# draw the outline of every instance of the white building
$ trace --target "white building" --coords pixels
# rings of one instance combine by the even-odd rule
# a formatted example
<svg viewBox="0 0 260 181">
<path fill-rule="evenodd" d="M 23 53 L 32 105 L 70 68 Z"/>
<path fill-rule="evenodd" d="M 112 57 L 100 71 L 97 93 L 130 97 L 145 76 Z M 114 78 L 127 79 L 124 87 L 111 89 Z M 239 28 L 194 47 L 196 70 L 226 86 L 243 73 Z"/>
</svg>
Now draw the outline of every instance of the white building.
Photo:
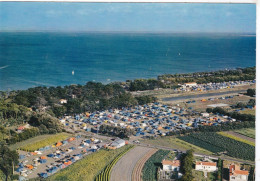
<svg viewBox="0 0 260 181">
<path fill-rule="evenodd" d="M 60 104 L 66 104 L 67 102 L 67 100 L 65 99 L 60 99 Z"/>
<path fill-rule="evenodd" d="M 125 140 L 121 139 L 117 139 L 114 141 L 113 142 L 111 145 L 111 147 L 114 147 L 119 148 L 125 145 Z"/>
<path fill-rule="evenodd" d="M 247 181 L 248 179 L 249 172 L 245 170 L 240 170 L 239 166 L 237 165 L 230 165 L 229 170 L 229 180 L 232 181 Z"/>
<path fill-rule="evenodd" d="M 217 169 L 216 162 L 196 162 L 195 170 L 202 171 L 212 172 L 217 171 Z"/>
<path fill-rule="evenodd" d="M 164 172 L 165 171 L 179 171 L 180 167 L 180 160 L 172 160 L 174 161 L 167 160 L 163 160 L 162 163 Z"/>
</svg>

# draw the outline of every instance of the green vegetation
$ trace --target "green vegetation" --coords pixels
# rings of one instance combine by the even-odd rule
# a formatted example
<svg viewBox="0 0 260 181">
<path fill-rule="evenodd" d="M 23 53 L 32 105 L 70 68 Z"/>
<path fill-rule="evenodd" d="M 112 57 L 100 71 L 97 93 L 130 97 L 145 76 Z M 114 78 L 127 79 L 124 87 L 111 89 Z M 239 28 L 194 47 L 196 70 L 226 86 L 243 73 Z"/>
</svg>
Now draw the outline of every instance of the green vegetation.
<svg viewBox="0 0 260 181">
<path fill-rule="evenodd" d="M 223 162 L 219 157 L 217 164 L 218 169 L 217 174 L 217 180 L 220 181 L 222 180 L 222 172 L 223 166 Z"/>
<path fill-rule="evenodd" d="M 193 181 L 216 181 L 216 173 L 214 172 L 207 172 L 207 178 L 204 177 L 204 173 L 202 171 L 198 171 L 194 170 L 193 169 L 192 174 L 194 178 Z"/>
<path fill-rule="evenodd" d="M 193 155 L 194 150 L 190 149 L 192 150 L 189 150 L 185 153 L 182 155 L 181 160 L 181 169 L 180 167 L 182 174 L 183 172 L 183 175 L 181 179 L 183 181 L 192 181 L 194 177 L 193 177 L 192 173 L 193 167 L 194 156 Z"/>
<path fill-rule="evenodd" d="M 243 109 L 245 110 L 241 110 L 240 113 L 243 114 L 250 114 L 255 116 L 256 110 L 254 109 Z"/>
<path fill-rule="evenodd" d="M 235 132 L 236 132 L 242 135 L 255 139 L 255 128 L 244 128 L 246 129 L 235 130 Z"/>
<path fill-rule="evenodd" d="M 135 131 L 132 129 L 117 127 L 115 126 L 105 125 L 104 124 L 100 126 L 99 131 L 101 133 L 106 135 L 110 135 L 122 138 L 129 138 L 129 136 L 133 135 Z"/>
<path fill-rule="evenodd" d="M 159 76 L 158 75 L 158 80 L 164 80 L 164 82 L 167 82 L 167 86 L 169 84 L 174 84 L 191 82 L 204 83 L 214 82 L 215 83 L 232 81 L 247 80 L 254 80 L 255 78 L 256 72 L 256 68 L 254 67 L 250 67 L 248 68 L 241 68 L 233 70 L 223 70 L 212 72 L 199 72 L 195 73 L 177 74 L 171 75 L 173 74 L 167 74 Z"/>
<path fill-rule="evenodd" d="M 239 158 L 247 160 L 252 160 L 252 162 L 255 158 L 255 147 L 247 144 L 218 134 L 214 132 L 209 132 L 205 133 L 193 133 L 187 136 L 183 136 L 178 138 L 181 139 L 185 141 L 190 143 L 208 150 L 215 153 L 222 152 L 227 152 L 226 154 L 232 157 Z"/>
<path fill-rule="evenodd" d="M 248 95 L 252 97 L 256 95 L 256 90 L 254 89 L 248 89 L 247 91 L 247 95 Z"/>
<path fill-rule="evenodd" d="M 142 98 L 140 97 L 137 99 L 130 94 L 126 92 L 124 88 L 118 83 L 112 83 L 105 85 L 101 83 L 88 82 L 86 85 L 73 85 L 61 87 L 62 86 L 54 87 L 40 87 L 30 88 L 26 90 L 13 91 L 8 97 L 13 102 L 19 105 L 22 105 L 26 107 L 30 107 L 34 110 L 41 110 L 45 107 L 47 107 L 46 112 L 53 115 L 57 117 L 64 115 L 65 113 L 70 114 L 80 113 L 88 111 L 92 112 L 102 110 L 113 108 L 118 108 L 125 107 L 142 103 L 143 104 L 148 103 L 156 99 L 149 96 Z M 61 104 L 59 99 L 66 99 L 68 103 Z M 2 97 L 4 97 L 3 94 L 2 92 Z"/>
<path fill-rule="evenodd" d="M 130 82 L 129 90 L 132 91 L 139 91 L 150 90 L 154 90 L 156 88 L 165 88 L 165 84 L 162 82 L 155 79 L 137 79 L 135 80 Z"/>
<path fill-rule="evenodd" d="M 109 181 L 111 172 L 113 167 L 119 160 L 122 156 L 126 154 L 129 150 L 133 148 L 135 146 L 131 145 L 133 146 L 128 147 L 128 149 L 127 149 L 122 152 L 108 164 L 100 174 L 98 174 L 98 175 L 95 179 L 95 181 Z"/>
<path fill-rule="evenodd" d="M 156 181 L 157 179 L 157 171 L 158 169 L 161 165 L 161 163 L 164 157 L 168 155 L 170 151 L 166 150 L 159 150 L 149 158 L 146 162 L 143 168 L 142 173 L 142 179 L 145 181 Z"/>
<path fill-rule="evenodd" d="M 117 157 L 118 155 L 126 150 L 128 150 L 131 145 L 127 145 L 125 146 L 115 150 L 108 150 L 102 149 L 95 153 L 93 153 L 78 161 L 72 165 L 68 167 L 49 177 L 47 180 L 51 181 L 56 180 L 90 180 L 94 180 L 97 175 L 106 167 L 107 163 L 109 163 Z"/>
<path fill-rule="evenodd" d="M 31 113 L 31 112 L 27 107 L 20 105 L 15 104 L 17 103 L 12 103 L 10 99 L 5 99 L 5 100 L 0 98 L 0 124 L 5 127 L 14 126 L 14 125 L 21 124 L 30 117 Z"/>
<path fill-rule="evenodd" d="M 155 139 L 146 139 L 141 141 L 142 143 L 154 145 L 158 145 L 175 149 L 185 150 L 192 149 L 196 152 L 199 153 L 210 155 L 214 154 L 213 153 L 207 150 L 194 145 L 177 138 L 172 136 L 168 136 L 164 137 L 160 137 Z"/>
<path fill-rule="evenodd" d="M 219 134 L 226 137 L 239 141 L 250 145 L 255 146 L 255 142 L 254 142 L 244 139 L 241 138 L 233 135 L 226 132 L 218 132 L 218 134 Z"/>
<path fill-rule="evenodd" d="M 15 151 L 11 151 L 4 143 L 0 143 L 0 168 L 1 172 L 5 175 L 5 180 L 7 181 L 8 179 L 13 177 L 13 168 L 17 166 L 19 162 L 18 159 L 19 157 L 17 152 Z"/>
<path fill-rule="evenodd" d="M 51 135 L 42 135 L 26 140 L 22 142 L 20 142 L 10 146 L 11 149 L 20 149 L 25 151 L 29 151 L 31 152 L 39 149 L 40 148 L 50 145 L 52 145 L 58 142 L 64 140 L 70 136 L 70 134 L 66 133 L 57 133 L 59 134 Z"/>
</svg>

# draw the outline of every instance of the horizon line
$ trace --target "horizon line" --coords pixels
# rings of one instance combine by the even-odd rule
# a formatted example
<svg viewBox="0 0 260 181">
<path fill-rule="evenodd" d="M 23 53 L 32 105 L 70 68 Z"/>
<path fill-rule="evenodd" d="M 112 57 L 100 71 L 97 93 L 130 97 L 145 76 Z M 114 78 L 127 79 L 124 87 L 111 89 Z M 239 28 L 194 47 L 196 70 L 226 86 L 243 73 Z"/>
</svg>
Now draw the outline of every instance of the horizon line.
<svg viewBox="0 0 260 181">
<path fill-rule="evenodd" d="M 206 31 L 193 31 L 189 32 L 185 31 L 148 31 L 114 31 L 92 30 L 88 31 L 74 30 L 0 30 L 0 32 L 25 32 L 23 33 L 30 32 L 40 32 L 45 33 L 43 32 L 49 33 L 53 32 L 54 33 L 137 33 L 162 34 L 200 34 L 204 33 L 213 34 L 245 34 L 256 35 L 256 32 L 236 32 L 224 31 L 220 32 Z"/>
</svg>

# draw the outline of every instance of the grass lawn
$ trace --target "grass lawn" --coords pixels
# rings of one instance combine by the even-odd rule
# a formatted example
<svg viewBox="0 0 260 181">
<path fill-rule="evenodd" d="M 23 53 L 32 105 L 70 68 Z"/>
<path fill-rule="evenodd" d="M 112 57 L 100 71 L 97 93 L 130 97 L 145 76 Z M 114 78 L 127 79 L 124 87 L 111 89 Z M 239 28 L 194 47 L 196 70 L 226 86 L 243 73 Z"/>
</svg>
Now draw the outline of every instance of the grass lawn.
<svg viewBox="0 0 260 181">
<path fill-rule="evenodd" d="M 226 137 L 233 139 L 237 141 L 239 141 L 250 145 L 255 146 L 255 143 L 249 140 L 244 139 L 231 134 L 224 132 L 218 132 L 218 134 L 219 134 Z"/>
<path fill-rule="evenodd" d="M 193 170 L 194 181 L 215 181 L 216 179 L 216 173 L 214 172 L 208 172 L 207 174 L 207 178 L 204 177 L 204 173 L 201 171 L 197 171 Z"/>
<path fill-rule="evenodd" d="M 239 112 L 242 114 L 248 114 L 255 115 L 255 109 L 246 109 Z"/>
<path fill-rule="evenodd" d="M 171 147 L 170 148 L 183 150 L 194 149 L 195 152 L 197 153 L 201 153 L 209 155 L 212 155 L 213 153 L 207 150 L 191 144 L 182 140 L 179 139 L 171 136 L 166 136 L 168 137 L 160 137 L 156 139 L 152 140 L 154 139 L 148 140 L 149 139 L 141 140 L 140 140 L 142 143 L 149 144 L 157 146 Z"/>
<path fill-rule="evenodd" d="M 236 132 L 245 136 L 255 139 L 255 128 L 244 128 L 244 129 L 233 131 Z"/>
<path fill-rule="evenodd" d="M 52 181 L 57 180 L 61 181 L 64 180 L 68 180 L 89 181 L 94 180 L 97 174 L 105 168 L 108 163 L 109 163 L 121 153 L 131 147 L 131 145 L 127 145 L 125 146 L 115 150 L 108 150 L 102 149 L 95 153 L 93 153 L 80 160 L 76 162 L 72 165 L 64 169 L 49 177 L 47 180 Z"/>
<path fill-rule="evenodd" d="M 64 140 L 69 137 L 71 136 L 71 134 L 65 133 L 60 133 L 53 135 L 54 134 L 43 135 L 37 136 L 21 142 L 15 143 L 17 144 L 10 145 L 10 149 L 14 150 L 19 149 L 27 151 L 34 151 L 39 149 L 40 148 L 50 145 L 54 144 L 59 141 Z"/>
</svg>

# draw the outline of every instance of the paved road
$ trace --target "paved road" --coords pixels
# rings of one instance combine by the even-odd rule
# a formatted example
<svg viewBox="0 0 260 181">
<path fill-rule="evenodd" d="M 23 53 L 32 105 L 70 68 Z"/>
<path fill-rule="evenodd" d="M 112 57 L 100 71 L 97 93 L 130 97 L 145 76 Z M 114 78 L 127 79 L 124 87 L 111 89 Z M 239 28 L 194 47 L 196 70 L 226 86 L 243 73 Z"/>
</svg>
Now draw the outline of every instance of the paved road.
<svg viewBox="0 0 260 181">
<path fill-rule="evenodd" d="M 242 90 L 236 90 L 232 91 L 227 91 L 223 92 L 209 93 L 202 94 L 192 95 L 183 96 L 171 97 L 164 98 L 161 100 L 166 101 L 176 101 L 188 99 L 201 98 L 203 98 L 213 96 L 220 96 L 228 94 L 236 94 L 241 92 L 245 92 Z"/>
<path fill-rule="evenodd" d="M 136 147 L 132 149 L 123 156 L 116 164 L 112 169 L 110 180 L 113 181 L 131 181 L 132 173 L 137 162 L 151 150 L 153 150 L 152 148 L 137 146 Z"/>
</svg>

